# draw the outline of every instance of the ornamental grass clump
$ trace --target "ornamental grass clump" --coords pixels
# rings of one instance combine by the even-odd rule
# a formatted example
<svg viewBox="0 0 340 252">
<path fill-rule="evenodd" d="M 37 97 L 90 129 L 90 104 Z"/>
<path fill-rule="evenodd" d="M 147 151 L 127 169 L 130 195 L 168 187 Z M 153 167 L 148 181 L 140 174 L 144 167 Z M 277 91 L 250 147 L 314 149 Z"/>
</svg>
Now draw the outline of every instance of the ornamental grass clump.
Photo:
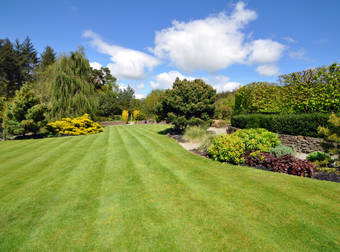
<svg viewBox="0 0 340 252">
<path fill-rule="evenodd" d="M 184 133 L 183 138 L 185 141 L 194 142 L 198 141 L 198 142 L 203 139 L 206 135 L 207 134 L 207 130 L 204 128 L 200 126 L 191 126 L 187 127 Z"/>
<path fill-rule="evenodd" d="M 73 136 L 86 135 L 95 134 L 103 131 L 103 127 L 98 123 L 95 122 L 91 120 L 88 114 L 84 114 L 83 116 L 74 118 L 73 119 L 69 118 L 63 118 L 62 120 L 53 122 L 47 124 L 47 130 L 51 133 L 55 135 L 68 135 Z"/>
<path fill-rule="evenodd" d="M 280 144 L 280 142 L 277 134 L 268 131 L 260 128 L 261 129 L 243 129 L 233 133 L 229 135 L 224 134 L 214 138 L 211 145 L 208 149 L 209 156 L 216 160 L 220 161 L 229 162 L 236 164 L 244 163 L 244 156 L 249 155 L 255 156 L 261 152 L 267 152 L 271 148 L 276 146 Z"/>
</svg>

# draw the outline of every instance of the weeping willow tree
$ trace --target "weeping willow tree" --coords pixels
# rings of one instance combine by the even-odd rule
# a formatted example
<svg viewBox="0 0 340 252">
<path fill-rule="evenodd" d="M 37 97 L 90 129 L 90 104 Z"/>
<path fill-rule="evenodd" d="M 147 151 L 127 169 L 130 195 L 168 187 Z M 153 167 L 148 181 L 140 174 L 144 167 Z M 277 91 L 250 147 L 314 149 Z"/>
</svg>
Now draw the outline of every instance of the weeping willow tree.
<svg viewBox="0 0 340 252">
<path fill-rule="evenodd" d="M 47 68 L 43 75 L 43 81 L 38 85 L 45 102 L 48 104 L 50 110 L 49 117 L 50 120 L 60 119 L 64 117 L 76 117 L 87 113 L 94 117 L 98 106 L 98 103 L 95 88 L 90 82 L 91 70 L 89 63 L 84 54 L 83 49 L 80 49 L 67 55 L 62 56 L 53 64 Z"/>
</svg>

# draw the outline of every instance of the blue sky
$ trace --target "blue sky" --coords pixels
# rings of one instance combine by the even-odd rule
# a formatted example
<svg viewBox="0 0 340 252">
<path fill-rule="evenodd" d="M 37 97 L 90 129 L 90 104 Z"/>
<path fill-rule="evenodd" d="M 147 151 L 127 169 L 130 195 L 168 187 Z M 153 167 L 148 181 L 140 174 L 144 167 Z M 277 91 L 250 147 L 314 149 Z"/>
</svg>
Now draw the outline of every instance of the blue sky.
<svg viewBox="0 0 340 252">
<path fill-rule="evenodd" d="M 340 8 L 340 0 L 281 1 L 263 0 L 229 1 L 212 0 L 208 1 L 158 1 L 65 1 L 26 1 L 5 0 L 1 1 L 0 29 L 0 38 L 23 39 L 28 35 L 38 51 L 42 52 L 46 45 L 51 45 L 58 53 L 76 50 L 78 45 L 83 46 L 93 67 L 108 66 L 122 87 L 129 85 L 135 88 L 137 97 L 143 97 L 155 88 L 169 88 L 175 77 L 201 78 L 213 86 L 219 91 L 230 90 L 253 81 L 277 81 L 278 75 L 329 64 L 339 60 L 340 50 L 339 16 Z"/>
</svg>

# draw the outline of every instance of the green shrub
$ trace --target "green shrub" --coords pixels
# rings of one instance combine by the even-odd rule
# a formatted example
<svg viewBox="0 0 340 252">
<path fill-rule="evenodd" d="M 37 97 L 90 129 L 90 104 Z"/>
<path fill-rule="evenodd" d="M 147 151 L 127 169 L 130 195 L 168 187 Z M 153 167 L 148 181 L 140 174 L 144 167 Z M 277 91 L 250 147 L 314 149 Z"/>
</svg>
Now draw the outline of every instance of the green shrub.
<svg viewBox="0 0 340 252">
<path fill-rule="evenodd" d="M 208 149 L 208 153 L 214 160 L 230 162 L 236 164 L 243 163 L 244 159 L 242 156 L 249 152 L 251 156 L 252 155 L 261 152 L 267 152 L 271 148 L 276 146 L 280 144 L 277 134 L 268 131 L 264 129 L 243 129 L 228 135 L 223 134 L 214 138 L 211 145 Z"/>
<path fill-rule="evenodd" d="M 206 129 L 202 127 L 198 126 L 190 126 L 192 127 L 187 127 L 184 133 L 183 138 L 186 141 L 191 141 L 191 142 L 195 141 L 199 141 L 205 137 L 206 133 Z"/>
<path fill-rule="evenodd" d="M 292 147 L 281 145 L 277 145 L 279 146 L 274 147 L 269 150 L 269 152 L 277 157 L 279 157 L 285 155 L 289 155 L 293 156 L 294 152 L 294 149 Z"/>
<path fill-rule="evenodd" d="M 282 114 L 274 115 L 256 114 L 252 114 L 234 115 L 231 120 L 232 126 L 239 128 L 264 128 L 270 131 L 282 134 L 297 135 L 305 136 L 318 137 L 318 128 L 320 125 L 325 127 L 329 125 L 328 118 L 329 120 L 329 114 L 317 113 L 312 113 L 310 114 Z"/>
<path fill-rule="evenodd" d="M 314 152 L 313 152 L 307 155 L 307 160 L 308 160 L 312 162 L 319 161 L 319 162 L 326 161 L 324 160 L 330 161 L 332 160 L 330 155 L 326 153 L 317 151 L 316 151 Z"/>
</svg>

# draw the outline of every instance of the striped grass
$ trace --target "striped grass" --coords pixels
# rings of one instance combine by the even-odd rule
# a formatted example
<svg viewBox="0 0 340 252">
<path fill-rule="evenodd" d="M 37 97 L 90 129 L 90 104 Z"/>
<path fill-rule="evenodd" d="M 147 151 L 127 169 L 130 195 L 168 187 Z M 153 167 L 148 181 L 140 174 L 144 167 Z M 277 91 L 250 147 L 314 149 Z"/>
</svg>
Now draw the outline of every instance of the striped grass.
<svg viewBox="0 0 340 252">
<path fill-rule="evenodd" d="M 162 125 L 108 126 L 103 133 L 87 136 L 0 142 L 0 251 L 135 251 L 234 251 L 337 251 L 340 246 L 340 186 L 336 183 L 273 173 L 246 167 L 234 166 L 209 160 L 186 151 L 173 140 L 157 133 L 168 126 Z"/>
</svg>

